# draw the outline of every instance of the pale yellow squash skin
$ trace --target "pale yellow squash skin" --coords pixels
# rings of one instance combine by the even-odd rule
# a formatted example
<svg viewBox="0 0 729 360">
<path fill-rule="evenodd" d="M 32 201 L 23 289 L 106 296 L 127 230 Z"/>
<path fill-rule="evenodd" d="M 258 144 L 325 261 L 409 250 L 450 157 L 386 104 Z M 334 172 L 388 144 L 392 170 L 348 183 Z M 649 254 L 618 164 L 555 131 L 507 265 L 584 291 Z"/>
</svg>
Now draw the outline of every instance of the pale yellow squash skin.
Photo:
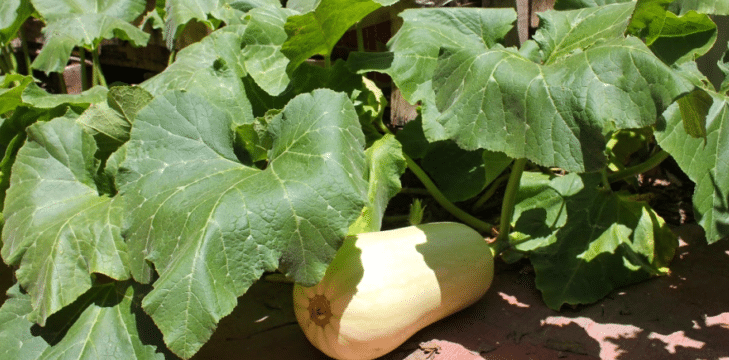
<svg viewBox="0 0 729 360">
<path fill-rule="evenodd" d="M 480 233 L 460 223 L 431 223 L 387 231 L 361 234 L 347 238 L 328 268 L 322 281 L 314 287 L 294 286 L 294 306 L 297 319 L 306 336 L 312 344 L 329 356 L 341 360 L 363 360 L 377 358 L 395 349 L 422 328 L 472 304 L 483 296 L 491 284 L 494 272 L 492 251 Z"/>
</svg>

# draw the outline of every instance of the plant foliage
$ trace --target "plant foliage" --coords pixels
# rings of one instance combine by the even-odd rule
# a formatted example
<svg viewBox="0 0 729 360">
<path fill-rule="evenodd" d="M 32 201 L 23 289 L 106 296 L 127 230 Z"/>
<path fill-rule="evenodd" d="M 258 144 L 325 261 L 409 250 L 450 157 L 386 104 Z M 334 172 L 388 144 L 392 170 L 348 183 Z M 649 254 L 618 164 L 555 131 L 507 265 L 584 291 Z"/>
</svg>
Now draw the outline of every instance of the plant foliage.
<svg viewBox="0 0 729 360">
<path fill-rule="evenodd" d="M 134 359 L 192 358 L 251 286 L 266 272 L 277 272 L 305 286 L 318 283 L 346 235 L 378 230 L 397 216 L 415 222 L 456 218 L 487 234 L 495 220 L 501 222 L 493 247 L 504 262 L 528 259 L 535 268 L 537 286 L 550 308 L 595 302 L 618 287 L 667 273 L 678 241 L 659 214 L 631 190 L 636 177 L 671 156 L 695 185 L 694 214 L 711 244 L 729 235 L 729 185 L 726 82 L 715 90 L 694 63 L 714 46 L 719 30 L 708 15 L 729 13 L 726 2 L 694 0 L 560 0 L 555 10 L 539 13 L 540 25 L 533 37 L 518 47 L 505 42 L 518 17 L 514 9 L 410 8 L 397 13 L 403 24 L 381 51 L 353 52 L 341 57 L 335 50 L 345 33 L 374 17 L 394 14 L 413 2 L 370 0 L 275 1 L 271 0 L 166 0 L 144 16 L 145 1 L 80 1 L 11 0 L 0 3 L 0 44 L 3 48 L 0 81 L 0 216 L 3 261 L 13 267 L 17 283 L 0 309 L 0 354 L 11 359 L 99 359 L 122 353 Z M 62 72 L 73 50 L 91 50 L 96 67 L 102 39 L 120 39 L 142 47 L 150 36 L 141 29 L 148 18 L 166 22 L 163 33 L 170 49 L 193 21 L 202 23 L 211 33 L 176 53 L 166 69 L 138 85 L 93 86 L 80 94 L 50 94 L 31 76 L 14 72 L 8 45 L 30 16 L 43 21 L 47 40 L 32 66 L 45 72 Z M 388 74 L 407 102 L 417 105 L 417 118 L 398 130 L 389 124 L 385 84 L 376 73 Z M 388 206 L 414 193 L 426 197 L 401 206 Z M 501 206 L 501 215 L 484 210 Z"/>
</svg>

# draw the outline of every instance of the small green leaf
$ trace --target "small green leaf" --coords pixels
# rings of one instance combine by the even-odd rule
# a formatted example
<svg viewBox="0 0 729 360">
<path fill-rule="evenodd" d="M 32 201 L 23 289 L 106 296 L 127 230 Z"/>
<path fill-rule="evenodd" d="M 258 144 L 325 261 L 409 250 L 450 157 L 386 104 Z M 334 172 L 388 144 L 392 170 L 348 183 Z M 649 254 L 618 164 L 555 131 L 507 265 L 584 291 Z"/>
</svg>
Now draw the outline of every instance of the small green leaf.
<svg viewBox="0 0 729 360">
<path fill-rule="evenodd" d="M 315 10 L 301 15 L 289 16 L 284 27 L 289 39 L 284 42 L 281 51 L 290 59 L 289 70 L 290 72 L 311 56 L 318 55 L 329 56 L 334 46 L 346 31 L 368 14 L 384 5 L 391 5 L 398 0 L 322 0 L 318 2 Z"/>
<path fill-rule="evenodd" d="M 20 287 L 17 283 L 8 290 L 8 298 L 0 308 L 0 348 L 0 354 L 5 359 L 30 360 L 35 359 L 39 359 L 41 354 L 50 346 L 43 339 L 32 334 L 31 329 L 34 324 L 25 317 L 33 310 L 30 296 L 21 292 Z"/>
<path fill-rule="evenodd" d="M 562 10 L 579 9 L 589 7 L 594 7 L 612 4 L 616 3 L 631 2 L 636 0 L 556 0 L 554 4 L 554 10 Z"/>
<path fill-rule="evenodd" d="M 701 138 L 706 139 L 707 134 L 706 129 L 706 120 L 713 102 L 712 97 L 705 90 L 697 89 L 677 100 L 677 101 L 683 121 L 684 130 L 687 134 L 695 138 Z"/>
<path fill-rule="evenodd" d="M 32 302 L 30 296 L 21 292 L 16 284 L 9 292 L 10 298 L 0 310 L 0 353 L 7 359 L 28 359 L 91 360 L 117 358 L 122 354 L 124 358 L 143 360 L 164 360 L 164 354 L 155 351 L 155 346 L 144 343 L 153 339 L 159 333 L 140 310 L 138 302 L 140 291 L 128 283 L 113 283 L 94 287 L 71 305 L 51 318 L 48 327 L 42 329 L 26 318 L 32 310 Z"/>
<path fill-rule="evenodd" d="M 402 147 L 393 135 L 388 134 L 373 143 L 365 152 L 367 160 L 367 171 L 366 176 L 369 180 L 369 187 L 367 195 L 367 203 L 358 219 L 349 228 L 348 235 L 354 235 L 359 233 L 380 231 L 386 207 L 390 199 L 400 192 L 401 188 L 400 178 L 406 169 L 405 159 L 402 154 Z"/>
<path fill-rule="evenodd" d="M 729 101 L 726 96 L 709 92 L 712 102 L 705 120 L 705 128 L 706 134 L 704 138 L 696 138 L 687 133 L 679 106 L 675 104 L 668 108 L 663 115 L 664 122 L 657 123 L 655 136 L 661 148 L 669 152 L 681 168 L 696 185 L 693 197 L 694 215 L 700 225 L 705 229 L 707 242 L 712 243 L 729 236 L 729 164 L 726 160 L 729 156 L 729 133 L 727 129 L 729 118 Z"/>
<path fill-rule="evenodd" d="M 33 11 L 33 8 L 29 0 L 5 0 L 0 3 L 0 46 L 5 46 L 18 36 L 18 32 L 24 22 L 29 18 Z"/>
<path fill-rule="evenodd" d="M 8 112 L 16 109 L 19 105 L 23 104 L 22 95 L 26 88 L 33 83 L 33 78 L 30 76 L 25 76 L 14 74 L 4 75 L 0 76 L 0 115 L 6 114 Z"/>
</svg>

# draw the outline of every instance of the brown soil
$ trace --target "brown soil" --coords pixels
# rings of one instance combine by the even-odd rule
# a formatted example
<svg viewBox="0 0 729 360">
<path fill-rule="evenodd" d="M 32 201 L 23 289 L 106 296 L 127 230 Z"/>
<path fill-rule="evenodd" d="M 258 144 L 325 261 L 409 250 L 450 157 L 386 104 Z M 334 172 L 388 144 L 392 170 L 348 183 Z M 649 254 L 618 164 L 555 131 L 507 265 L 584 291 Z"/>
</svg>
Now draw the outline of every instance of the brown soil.
<svg viewBox="0 0 729 360">
<path fill-rule="evenodd" d="M 399 348 L 380 360 L 531 359 L 586 359 L 714 359 L 729 360 L 729 239 L 707 246 L 700 226 L 686 225 L 675 230 L 681 239 L 681 245 L 671 266 L 671 274 L 617 290 L 596 304 L 554 311 L 545 306 L 535 285 L 533 273 L 526 264 L 507 265 L 497 262 L 497 274 L 490 290 L 484 298 L 472 306 L 420 331 Z M 240 300 L 235 312 L 222 321 L 213 337 L 193 359 L 329 359 L 307 341 L 294 318 L 291 301 L 291 285 L 262 282 L 256 284 Z"/>
</svg>

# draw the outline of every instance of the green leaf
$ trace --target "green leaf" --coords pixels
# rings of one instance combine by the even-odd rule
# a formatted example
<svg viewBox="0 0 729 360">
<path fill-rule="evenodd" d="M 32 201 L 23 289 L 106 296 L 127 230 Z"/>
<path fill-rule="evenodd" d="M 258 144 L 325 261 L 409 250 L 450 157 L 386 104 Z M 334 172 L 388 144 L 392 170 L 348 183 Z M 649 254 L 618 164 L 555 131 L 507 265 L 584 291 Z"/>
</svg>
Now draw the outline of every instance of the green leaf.
<svg viewBox="0 0 729 360">
<path fill-rule="evenodd" d="M 502 153 L 497 153 L 481 150 L 466 151 L 460 148 L 455 142 L 446 140 L 429 144 L 421 163 L 422 167 L 431 177 L 438 187 L 450 201 L 455 202 L 467 200 L 477 195 L 501 173 L 513 161 Z M 490 160 L 488 169 L 485 159 Z"/>
<path fill-rule="evenodd" d="M 2 256 L 7 263 L 19 266 L 16 275 L 19 282 L 31 295 L 34 309 L 28 319 L 43 325 L 49 316 L 72 302 L 91 287 L 92 273 L 100 273 L 119 280 L 129 278 L 127 246 L 121 236 L 122 210 L 121 198 L 100 196 L 95 178 L 99 165 L 94 156 L 97 147 L 93 137 L 87 133 L 72 119 L 59 118 L 46 123 L 37 123 L 28 127 L 28 140 L 18 153 L 13 168 L 4 211 L 5 219 L 2 235 L 3 239 Z"/>
<path fill-rule="evenodd" d="M 28 86 L 33 83 L 33 78 L 30 76 L 26 76 L 14 74 L 0 76 L 0 115 L 6 114 L 8 112 L 14 110 L 23 103 L 22 96 L 23 93 Z"/>
<path fill-rule="evenodd" d="M 425 95 L 414 95 L 421 85 L 433 78 L 440 48 L 453 49 L 468 48 L 486 50 L 501 42 L 512 27 L 517 18 L 514 9 L 476 9 L 454 8 L 429 8 L 404 10 L 400 15 L 404 21 L 401 28 L 388 44 L 388 49 L 395 54 L 390 67 L 386 72 L 390 74 L 406 100 L 413 105 Z"/>
<path fill-rule="evenodd" d="M 368 14 L 384 5 L 392 5 L 399 0 L 321 0 L 314 11 L 299 15 L 291 16 L 286 20 L 285 29 L 289 39 L 284 42 L 281 51 L 290 59 L 289 70 L 291 71 L 297 67 L 304 61 L 314 55 L 329 56 L 334 46 L 346 31 Z"/>
<path fill-rule="evenodd" d="M 8 298 L 0 308 L 0 351 L 0 356 L 5 359 L 30 360 L 39 359 L 41 354 L 50 346 L 40 337 L 32 335 L 31 328 L 34 324 L 25 317 L 33 310 L 30 296 L 21 292 L 18 283 L 8 290 Z"/>
<path fill-rule="evenodd" d="M 599 6 L 612 4 L 617 3 L 632 2 L 636 0 L 556 0 L 554 4 L 554 10 L 562 10 L 579 9 L 589 7 L 595 7 Z"/>
<path fill-rule="evenodd" d="M 288 0 L 286 3 L 286 7 L 296 11 L 300 13 L 305 13 L 313 11 L 321 0 Z"/>
<path fill-rule="evenodd" d="M 269 163 L 265 170 L 244 166 L 234 157 L 232 118 L 193 93 L 171 92 L 156 98 L 136 116 L 130 141 L 125 144 L 126 157 L 117 176 L 118 189 L 125 197 L 130 215 L 126 235 L 132 256 L 131 269 L 136 280 L 146 283 L 152 281 L 151 264 L 160 276 L 142 305 L 164 334 L 166 344 L 178 356 L 189 358 L 208 340 L 218 321 L 235 307 L 236 301 L 263 272 L 279 269 L 295 281 L 310 286 L 319 281 L 351 224 L 360 213 L 366 196 L 364 140 L 354 107 L 346 95 L 323 89 L 295 97 L 268 125 L 273 142 L 269 155 Z"/>
<path fill-rule="evenodd" d="M 727 129 L 729 118 L 729 100 L 724 96 L 710 92 L 713 103 L 709 109 L 705 122 L 706 138 L 695 138 L 686 132 L 682 119 L 681 112 L 678 105 L 673 105 L 662 115 L 665 120 L 657 125 L 656 138 L 660 146 L 671 154 L 681 168 L 696 185 L 693 197 L 694 214 L 699 224 L 705 229 L 707 241 L 713 243 L 729 235 L 729 164 L 726 160 L 729 156 L 729 133 Z"/>
<path fill-rule="evenodd" d="M 641 128 L 653 124 L 658 114 L 679 96 L 691 90 L 693 86 L 658 59 L 636 37 L 602 42 L 576 54 L 551 59 L 552 63 L 542 65 L 536 64 L 507 49 L 495 49 L 484 51 L 465 49 L 452 55 L 444 54 L 432 84 L 436 94 L 435 103 L 440 114 L 433 122 L 423 122 L 428 140 L 453 139 L 464 149 L 471 150 L 479 148 L 503 152 L 511 158 L 525 158 L 544 166 L 556 166 L 569 171 L 586 172 L 599 170 L 607 164 L 604 154 L 607 133 L 621 128 Z"/>
<path fill-rule="evenodd" d="M 142 13 L 146 5 L 146 0 L 119 0 L 115 1 L 93 0 L 31 0 L 31 2 L 40 15 L 48 22 L 50 22 L 61 19 L 75 17 L 80 14 L 102 14 L 129 22 L 133 21 Z"/>
<path fill-rule="evenodd" d="M 691 11 L 679 17 L 666 9 L 671 0 L 642 0 L 638 2 L 630 24 L 625 32 L 633 35 L 643 37 L 656 55 L 669 65 L 692 61 L 705 54 L 712 48 L 718 33 L 716 24 L 706 15 Z"/>
<path fill-rule="evenodd" d="M 208 20 L 208 14 L 221 7 L 227 1 L 221 0 L 166 0 L 165 5 L 166 14 L 165 23 L 165 31 L 164 38 L 166 39 L 168 48 L 173 49 L 174 40 L 179 37 L 187 23 L 194 19 L 204 23 L 208 28 L 215 29 L 214 25 Z"/>
<path fill-rule="evenodd" d="M 548 64 L 555 64 L 563 59 L 581 52 L 595 45 L 605 41 L 618 40 L 623 39 L 630 16 L 636 5 L 631 3 L 620 4 L 570 11 L 546 11 L 539 14 L 540 26 L 534 36 L 534 40 L 538 43 L 543 53 L 543 63 Z"/>
<path fill-rule="evenodd" d="M 152 99 L 151 95 L 140 87 L 125 87 L 114 87 L 110 89 L 106 103 L 94 104 L 77 119 L 78 123 L 82 125 L 87 132 L 94 136 L 99 152 L 103 154 L 100 158 L 105 158 L 128 140 L 132 122 L 137 112 Z"/>
<path fill-rule="evenodd" d="M 729 57 L 726 51 L 723 57 L 717 61 L 717 65 L 724 75 L 725 77 L 720 86 L 719 92 L 725 94 L 729 91 Z"/>
<path fill-rule="evenodd" d="M 350 226 L 348 234 L 353 235 L 366 232 L 380 231 L 385 211 L 389 200 L 401 191 L 400 179 L 406 168 L 406 163 L 402 153 L 402 147 L 393 135 L 388 134 L 375 142 L 366 150 L 365 155 L 367 159 L 367 172 L 365 177 L 369 179 L 369 187 L 367 195 L 367 204 L 362 210 L 360 217 Z"/>
<path fill-rule="evenodd" d="M 28 0 L 5 0 L 0 3 L 0 46 L 7 46 L 12 40 L 18 36 L 18 32 L 24 22 L 29 18 L 33 11 L 33 7 Z"/>
<path fill-rule="evenodd" d="M 668 14 L 665 8 L 674 0 L 638 0 L 629 24 L 625 33 L 644 38 L 647 45 L 651 45 L 662 33 L 666 24 Z"/>
<path fill-rule="evenodd" d="M 689 135 L 695 138 L 706 138 L 707 134 L 706 129 L 706 119 L 713 102 L 712 98 L 705 90 L 697 89 L 677 100 L 683 122 L 685 132 Z"/>
<path fill-rule="evenodd" d="M 10 290 L 11 298 L 0 309 L 0 340 L 0 354 L 9 359 L 64 359 L 103 359 L 116 358 L 121 354 L 128 359 L 164 359 L 164 354 L 155 352 L 155 346 L 145 344 L 158 331 L 143 326 L 151 324 L 141 312 L 139 306 L 139 291 L 128 283 L 113 283 L 94 287 L 73 304 L 50 319 L 51 326 L 39 328 L 26 318 L 32 310 L 32 302 L 29 296 L 20 292 L 17 285 Z"/>
<path fill-rule="evenodd" d="M 47 73 L 54 72 L 63 72 L 74 46 L 82 46 L 90 50 L 96 50 L 102 40 L 116 38 L 130 42 L 134 46 L 145 45 L 149 38 L 148 34 L 129 23 L 142 14 L 146 4 L 145 0 L 122 0 L 118 1 L 84 0 L 77 1 L 67 0 L 33 0 L 33 5 L 46 21 L 47 25 L 43 30 L 45 37 L 45 43 L 39 54 L 30 66 Z"/>
<path fill-rule="evenodd" d="M 105 102 L 109 90 L 105 87 L 100 86 L 96 86 L 79 94 L 51 94 L 47 92 L 34 83 L 30 83 L 23 91 L 21 98 L 24 103 L 36 108 L 47 109 L 51 109 L 63 104 L 76 105 L 86 107 L 90 104 L 95 104 Z"/>
<path fill-rule="evenodd" d="M 156 97 L 169 90 L 182 90 L 197 93 L 232 116 L 236 125 L 252 123 L 254 119 L 249 101 L 241 78 L 247 74 L 242 62 L 241 53 L 241 35 L 245 30 L 245 26 L 228 26 L 214 32 L 197 43 L 190 45 L 178 53 L 175 62 L 169 66 L 161 73 L 139 85 L 144 89 Z"/>
<path fill-rule="evenodd" d="M 522 185 L 526 191 L 520 189 L 514 218 L 515 236 L 511 241 L 517 249 L 528 252 L 536 274 L 536 284 L 548 306 L 557 311 L 564 304 L 583 304 L 595 302 L 616 288 L 644 280 L 651 276 L 664 274 L 678 244 L 677 239 L 660 217 L 647 205 L 620 194 L 600 190 L 600 174 L 583 175 L 571 174 L 561 177 L 550 177 L 540 174 L 526 172 L 522 178 Z"/>
<path fill-rule="evenodd" d="M 675 0 L 669 8 L 673 12 L 682 15 L 691 11 L 695 11 L 700 13 L 718 15 L 729 15 L 729 2 L 722 0 Z"/>
<path fill-rule="evenodd" d="M 295 13 L 291 11 L 269 7 L 252 9 L 247 16 L 248 21 L 243 36 L 244 47 L 243 52 L 243 62 L 248 73 L 264 91 L 272 95 L 278 95 L 287 87 L 289 80 L 286 70 L 290 60 L 281 52 L 281 47 L 288 38 L 284 28 L 287 17 Z"/>
</svg>

